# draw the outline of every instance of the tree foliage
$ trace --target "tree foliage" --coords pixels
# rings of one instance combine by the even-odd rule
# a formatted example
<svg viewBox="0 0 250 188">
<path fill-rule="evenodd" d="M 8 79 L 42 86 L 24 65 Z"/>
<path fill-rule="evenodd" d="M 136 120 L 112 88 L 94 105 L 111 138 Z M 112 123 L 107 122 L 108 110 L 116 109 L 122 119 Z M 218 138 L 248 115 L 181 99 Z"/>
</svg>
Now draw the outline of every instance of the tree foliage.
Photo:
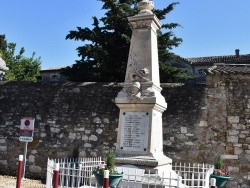
<svg viewBox="0 0 250 188">
<path fill-rule="evenodd" d="M 0 51 L 2 54 L 5 50 L 6 52 L 7 46 L 7 42 L 5 38 L 5 35 L 0 35 Z"/>
<path fill-rule="evenodd" d="M 6 38 L 5 40 L 5 35 L 0 35 L 0 50 L 2 58 L 5 61 L 6 65 L 9 69 L 6 73 L 5 76 L 5 80 L 12 81 L 36 81 L 36 77 L 39 76 L 41 67 L 40 69 L 41 60 L 39 56 L 39 58 L 35 58 L 35 53 L 34 51 L 31 57 L 25 57 L 24 55 L 25 49 L 22 47 L 16 55 L 16 44 L 14 43 L 7 43 Z"/>
<path fill-rule="evenodd" d="M 64 68 L 61 73 L 68 77 L 73 81 L 116 81 L 120 82 L 124 81 L 130 44 L 130 40 L 132 33 L 132 29 L 126 17 L 133 16 L 138 13 L 136 5 L 139 0 L 98 0 L 103 2 L 103 6 L 102 9 L 107 10 L 104 17 L 98 20 L 97 17 L 93 17 L 93 28 L 84 27 L 86 28 L 79 27 L 75 30 L 71 30 L 65 39 L 77 40 L 83 41 L 85 45 L 77 47 L 78 55 L 81 59 L 76 61 L 76 63 L 71 67 Z M 182 42 L 181 38 L 176 37 L 172 31 L 175 28 L 181 26 L 177 23 L 162 24 L 162 30 L 158 32 L 158 42 L 160 71 L 160 77 L 162 82 L 179 82 L 188 78 L 185 70 L 181 69 L 175 68 L 168 64 L 169 60 L 175 56 L 170 51 L 173 47 L 177 47 Z M 161 10 L 154 10 L 154 12 L 160 20 L 164 20 L 167 14 L 171 12 L 178 3 L 173 3 Z"/>
</svg>

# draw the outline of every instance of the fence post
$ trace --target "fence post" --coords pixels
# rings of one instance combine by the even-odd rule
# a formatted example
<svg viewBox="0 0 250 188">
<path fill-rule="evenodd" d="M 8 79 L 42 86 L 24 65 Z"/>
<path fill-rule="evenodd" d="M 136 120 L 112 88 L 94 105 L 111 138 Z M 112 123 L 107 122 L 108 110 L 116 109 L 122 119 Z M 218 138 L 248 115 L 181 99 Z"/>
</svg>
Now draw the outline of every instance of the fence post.
<svg viewBox="0 0 250 188">
<path fill-rule="evenodd" d="M 103 184 L 103 188 L 109 188 L 109 170 L 104 170 L 104 175 Z"/>
<path fill-rule="evenodd" d="M 216 188 L 216 179 L 215 178 L 211 178 L 210 181 L 211 187 L 209 188 Z"/>
<path fill-rule="evenodd" d="M 55 161 L 51 160 L 48 158 L 47 164 L 47 168 L 46 183 L 46 188 L 50 188 L 54 185 L 52 183 L 53 179 L 53 176 L 54 162 Z"/>
<path fill-rule="evenodd" d="M 54 169 L 54 179 L 53 188 L 58 188 L 59 180 L 59 163 L 55 163 L 54 166 L 55 164 Z"/>
<path fill-rule="evenodd" d="M 20 188 L 21 184 L 22 174 L 23 158 L 23 155 L 19 155 L 18 171 L 17 177 L 16 188 Z"/>
</svg>

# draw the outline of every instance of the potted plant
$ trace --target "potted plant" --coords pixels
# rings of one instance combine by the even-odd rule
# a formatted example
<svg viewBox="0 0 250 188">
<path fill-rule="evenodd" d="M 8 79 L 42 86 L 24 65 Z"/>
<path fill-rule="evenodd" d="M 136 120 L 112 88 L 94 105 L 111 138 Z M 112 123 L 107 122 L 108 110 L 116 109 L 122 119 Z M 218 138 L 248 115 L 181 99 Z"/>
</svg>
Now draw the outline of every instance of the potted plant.
<svg viewBox="0 0 250 188">
<path fill-rule="evenodd" d="M 216 180 L 216 186 L 221 187 L 223 187 L 227 182 L 230 178 L 230 173 L 224 166 L 220 156 L 218 154 L 215 158 L 214 163 L 214 169 L 213 174 L 210 175 L 210 178 L 215 178 Z"/>
<path fill-rule="evenodd" d="M 97 181 L 98 186 L 103 186 L 103 182 L 104 170 L 109 170 L 109 186 L 112 188 L 118 185 L 122 179 L 123 175 L 123 173 L 119 173 L 116 171 L 115 164 L 115 154 L 113 150 L 111 149 L 109 149 L 107 157 L 106 164 L 100 163 L 97 168 L 93 171 L 93 173 Z"/>
</svg>

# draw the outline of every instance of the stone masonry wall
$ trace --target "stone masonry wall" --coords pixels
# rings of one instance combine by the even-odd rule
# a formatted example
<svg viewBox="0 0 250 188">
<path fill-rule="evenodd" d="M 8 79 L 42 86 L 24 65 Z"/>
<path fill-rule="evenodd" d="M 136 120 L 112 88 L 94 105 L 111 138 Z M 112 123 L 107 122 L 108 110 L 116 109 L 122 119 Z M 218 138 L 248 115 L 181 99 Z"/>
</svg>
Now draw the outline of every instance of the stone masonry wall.
<svg viewBox="0 0 250 188">
<path fill-rule="evenodd" d="M 18 155 L 23 154 L 24 143 L 19 141 L 20 121 L 22 117 L 35 117 L 35 124 L 34 141 L 28 144 L 26 177 L 45 177 L 47 158 L 62 158 L 71 157 L 74 148 L 79 148 L 80 157 L 90 157 L 101 156 L 105 158 L 105 154 L 110 147 L 115 147 L 119 113 L 119 108 L 115 105 L 114 100 L 121 88 L 118 84 L 110 83 L 38 83 L 16 82 L 0 82 L 0 174 L 16 174 Z M 231 170 L 233 178 L 228 184 L 234 186 L 235 184 L 243 186 L 249 184 L 250 174 L 250 112 L 249 85 L 216 85 L 216 81 L 211 78 L 209 86 L 198 85 L 162 84 L 162 93 L 168 104 L 168 108 L 163 114 L 164 153 L 175 161 L 195 163 L 196 162 L 212 164 L 216 154 L 222 155 L 225 163 Z"/>
<path fill-rule="evenodd" d="M 237 75 L 215 75 L 207 77 L 208 93 L 207 105 L 209 109 L 207 113 L 208 123 L 207 137 L 208 136 L 207 148 L 210 148 L 220 154 L 226 164 L 233 175 L 231 181 L 227 184 L 231 187 L 236 187 L 240 185 L 244 188 L 244 179 L 249 188 L 250 184 L 250 80 L 248 75 L 235 74 Z"/>
<path fill-rule="evenodd" d="M 38 83 L 21 83 L 9 82 L 0 86 L 0 154 L 0 169 L 1 173 L 13 173 L 17 170 L 15 165 L 18 159 L 18 155 L 23 154 L 24 144 L 18 140 L 19 136 L 20 120 L 23 117 L 35 117 L 35 124 L 34 141 L 28 144 L 27 163 L 26 172 L 27 176 L 45 176 L 46 168 L 47 158 L 60 158 L 71 157 L 73 151 L 76 146 L 79 146 L 81 157 L 89 156 L 87 157 L 103 156 L 103 151 L 107 151 L 108 148 L 113 146 L 116 141 L 116 132 L 119 110 L 114 103 L 114 99 L 120 88 L 116 86 L 94 83 L 56 83 L 52 84 Z"/>
</svg>

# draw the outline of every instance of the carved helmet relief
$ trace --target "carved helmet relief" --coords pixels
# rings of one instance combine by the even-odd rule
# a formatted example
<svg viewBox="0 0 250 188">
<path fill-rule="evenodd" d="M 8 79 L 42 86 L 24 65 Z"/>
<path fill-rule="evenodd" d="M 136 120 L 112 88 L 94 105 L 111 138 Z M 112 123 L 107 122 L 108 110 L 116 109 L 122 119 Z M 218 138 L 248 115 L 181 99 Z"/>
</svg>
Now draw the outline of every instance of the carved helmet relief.
<svg viewBox="0 0 250 188">
<path fill-rule="evenodd" d="M 128 87 L 123 88 L 118 94 L 119 99 L 120 98 L 124 98 L 129 101 L 132 102 L 138 102 L 144 99 L 143 98 L 141 95 L 141 86 L 140 82 L 136 82 L 138 81 L 134 82 L 131 82 Z"/>
<path fill-rule="evenodd" d="M 130 101 L 133 102 L 138 102 L 144 99 L 141 97 L 141 86 L 140 82 L 133 82 L 130 86 Z"/>
<path fill-rule="evenodd" d="M 140 91 L 141 85 L 140 87 L 140 82 L 135 82 L 133 83 L 132 83 L 130 87 L 131 89 L 131 94 L 135 95 L 139 93 Z"/>
</svg>

